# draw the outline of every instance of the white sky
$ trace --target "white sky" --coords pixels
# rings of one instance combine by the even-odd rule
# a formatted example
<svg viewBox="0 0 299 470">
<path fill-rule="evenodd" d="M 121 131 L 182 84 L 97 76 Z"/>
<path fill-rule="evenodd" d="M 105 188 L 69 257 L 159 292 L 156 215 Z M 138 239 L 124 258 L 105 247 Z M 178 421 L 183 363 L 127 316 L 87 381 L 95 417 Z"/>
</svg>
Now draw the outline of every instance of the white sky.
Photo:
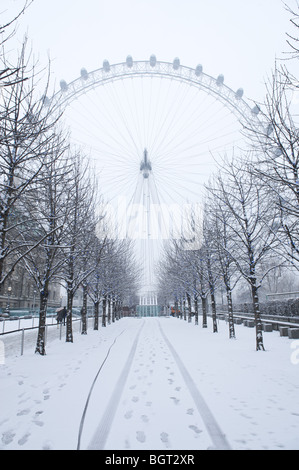
<svg viewBox="0 0 299 470">
<path fill-rule="evenodd" d="M 281 0 L 93 0 L 35 0 L 20 21 L 17 36 L 20 42 L 27 28 L 34 53 L 45 64 L 48 52 L 53 60 L 52 66 L 53 76 L 58 86 L 61 77 L 70 82 L 79 76 L 80 69 L 84 67 L 90 71 L 101 67 L 104 59 L 108 59 L 111 64 L 124 61 L 129 53 L 136 60 L 147 60 L 151 54 L 155 54 L 158 60 L 172 61 L 177 55 L 180 59 L 181 64 L 195 68 L 198 63 L 202 64 L 205 72 L 215 77 L 222 73 L 225 77 L 225 83 L 234 90 L 243 87 L 247 98 L 258 101 L 262 99 L 264 90 L 263 83 L 273 67 L 275 59 L 288 49 L 285 32 L 292 32 L 289 17 Z M 1 0 L 1 11 L 6 11 L 2 18 L 19 9 L 24 4 L 23 0 Z M 288 0 L 289 4 L 293 7 L 295 0 Z"/>
<path fill-rule="evenodd" d="M 262 102 L 265 91 L 264 83 L 274 66 L 276 58 L 281 58 L 288 49 L 286 42 L 286 31 L 293 32 L 290 22 L 290 16 L 281 0 L 92 0 L 35 0 L 20 20 L 16 36 L 9 44 L 10 49 L 20 47 L 26 30 L 35 57 L 39 58 L 41 65 L 46 65 L 48 54 L 52 61 L 52 79 L 58 91 L 60 80 L 72 81 L 79 77 L 81 68 L 85 67 L 89 71 L 101 68 L 104 60 L 108 59 L 111 65 L 125 61 L 129 54 L 135 60 L 147 60 L 154 53 L 158 60 L 172 62 L 175 57 L 179 57 L 182 65 L 194 68 L 201 63 L 205 73 L 216 78 L 220 74 L 224 75 L 226 85 L 234 90 L 243 87 L 246 101 Z M 165 157 L 166 167 L 160 172 L 155 160 L 155 176 L 162 178 L 159 184 L 159 191 L 165 190 L 165 197 L 177 198 L 175 190 L 190 192 L 190 184 L 198 185 L 199 177 L 205 175 L 203 164 L 210 170 L 211 160 L 208 150 L 201 158 L 197 152 L 196 159 L 187 161 L 183 153 L 172 154 L 171 166 L 167 167 L 170 160 Z M 106 186 L 106 195 L 110 179 L 113 190 L 117 195 L 126 188 L 122 180 L 126 178 L 130 187 L 135 188 L 135 178 L 131 179 L 128 163 L 124 149 L 114 149 L 114 159 L 104 159 L 106 147 L 102 147 L 98 160 L 101 166 L 102 183 Z M 0 21 L 4 22 L 22 8 L 25 0 L 0 0 Z M 75 132 L 78 136 L 83 129 L 84 124 L 80 124 Z M 89 103 L 88 114 L 90 119 L 93 102 Z M 106 137 L 106 133 L 95 132 L 101 139 Z M 193 103 L 197 111 L 201 111 L 201 104 Z M 116 129 L 120 131 L 122 122 L 116 121 Z M 137 155 L 136 178 L 140 170 Z M 289 6 L 294 6 L 296 0 L 288 0 Z M 87 121 L 87 126 L 91 131 L 91 121 Z M 84 114 L 82 106 L 77 115 Z M 222 124 L 226 125 L 226 118 L 222 118 Z M 215 120 L 220 116 L 215 112 Z M 208 112 L 203 123 L 208 120 Z M 141 145 L 140 156 L 144 152 Z"/>
</svg>

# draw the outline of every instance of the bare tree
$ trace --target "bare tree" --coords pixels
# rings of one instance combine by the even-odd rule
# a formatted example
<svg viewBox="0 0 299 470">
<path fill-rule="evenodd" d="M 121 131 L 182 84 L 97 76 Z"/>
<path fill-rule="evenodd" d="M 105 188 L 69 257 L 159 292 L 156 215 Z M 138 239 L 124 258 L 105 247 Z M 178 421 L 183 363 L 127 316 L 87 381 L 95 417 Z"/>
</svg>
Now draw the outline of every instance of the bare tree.
<svg viewBox="0 0 299 470">
<path fill-rule="evenodd" d="M 228 250 L 228 254 L 233 260 L 241 274 L 248 283 L 251 290 L 256 329 L 256 350 L 264 350 L 261 320 L 259 305 L 258 290 L 267 273 L 260 270 L 261 262 L 273 255 L 273 250 L 277 242 L 277 212 L 271 201 L 271 193 L 265 189 L 253 175 L 248 166 L 248 161 L 226 163 L 226 167 L 222 169 L 222 175 L 217 178 L 218 188 L 213 191 L 214 196 L 225 206 L 230 213 L 228 224 L 230 235 L 234 240 L 234 246 Z"/>
<path fill-rule="evenodd" d="M 0 83 L 2 87 L 8 87 L 21 81 L 27 80 L 27 77 L 20 75 L 20 64 L 15 65 L 10 63 L 6 60 L 5 47 L 7 42 L 15 35 L 16 27 L 17 22 L 31 4 L 32 4 L 33 0 L 27 0 L 23 7 L 17 15 L 0 26 Z"/>
<path fill-rule="evenodd" d="M 167 292 L 170 299 L 176 303 L 179 301 L 184 304 L 184 299 L 188 303 L 188 321 L 191 322 L 192 300 L 194 304 L 195 325 L 198 325 L 198 299 L 201 298 L 203 320 L 202 321 L 202 327 L 207 328 L 207 298 L 210 292 L 210 286 L 207 279 L 208 279 L 205 261 L 204 248 L 192 249 L 186 249 L 186 239 L 171 240 L 165 250 L 164 257 L 160 264 L 159 273 L 159 277 L 160 291 Z M 175 304 L 175 311 L 177 311 L 177 307 Z"/>
<path fill-rule="evenodd" d="M 0 124 L 0 288 L 4 285 L 6 279 L 10 276 L 18 262 L 38 244 L 45 239 L 35 240 L 35 244 L 26 247 L 23 240 L 16 237 L 16 229 L 22 222 L 18 216 L 23 197 L 38 178 L 50 149 L 57 141 L 56 127 L 58 116 L 54 119 L 51 107 L 44 109 L 43 100 L 35 98 L 35 88 L 39 79 L 35 71 L 35 67 L 31 68 L 27 59 L 25 42 L 20 56 L 16 74 L 17 80 L 8 87 L 3 88 L 0 106 L 1 119 Z"/>
<path fill-rule="evenodd" d="M 296 29 L 294 33 L 290 33 L 288 32 L 286 33 L 287 37 L 287 43 L 290 47 L 292 57 L 295 58 L 299 58 L 299 40 L 298 36 L 299 24 L 299 4 L 297 0 L 295 5 L 294 8 L 290 7 L 287 3 L 284 3 L 286 9 L 292 16 L 290 20 L 292 27 Z"/>
<path fill-rule="evenodd" d="M 61 276 L 66 285 L 67 295 L 67 311 L 66 334 L 66 342 L 73 342 L 72 319 L 73 300 L 75 293 L 83 281 L 85 273 L 82 277 L 81 264 L 81 250 L 86 248 L 83 238 L 86 227 L 85 222 L 86 221 L 87 201 L 89 198 L 91 188 L 88 185 L 86 177 L 88 169 L 87 163 L 84 164 L 80 153 L 76 153 L 73 157 L 72 178 L 69 185 L 65 188 L 72 202 L 68 215 L 67 225 L 64 236 L 62 255 L 64 259 Z"/>
<path fill-rule="evenodd" d="M 61 273 L 61 279 L 65 284 L 67 292 L 67 311 L 66 334 L 66 342 L 73 342 L 72 319 L 73 298 L 79 287 L 83 285 L 85 301 L 82 312 L 82 333 L 86 335 L 86 302 L 88 286 L 88 279 L 95 270 L 101 258 L 101 252 L 95 251 L 95 240 L 96 228 L 98 220 L 95 214 L 96 196 L 97 195 L 93 177 L 90 174 L 90 168 L 88 160 L 78 151 L 72 156 L 72 167 L 70 184 L 64 189 L 68 192 L 71 203 L 68 213 L 66 227 L 63 238 L 63 246 L 61 250 L 63 262 Z M 94 255 L 95 259 L 91 260 Z"/>
<path fill-rule="evenodd" d="M 104 251 L 107 244 L 107 239 L 105 238 L 101 240 L 98 239 L 94 231 L 89 229 L 95 225 L 93 224 L 89 224 L 89 228 L 84 239 L 85 243 L 82 247 L 81 258 L 81 269 L 82 273 L 86 273 L 82 280 L 81 286 L 83 290 L 83 300 L 81 312 L 82 326 L 81 334 L 87 334 L 87 301 L 88 295 L 93 300 L 94 306 L 94 329 L 98 330 L 98 324 L 99 306 L 101 298 L 100 283 L 100 271 L 105 260 L 105 256 Z"/>
<path fill-rule="evenodd" d="M 254 173 L 255 177 L 259 178 L 261 183 L 267 186 L 272 195 L 273 202 L 279 211 L 280 228 L 278 235 L 280 242 L 280 250 L 287 260 L 292 263 L 295 268 L 299 270 L 299 148 L 299 139 L 298 124 L 292 110 L 292 103 L 293 93 L 288 73 L 277 66 L 268 84 L 266 97 L 262 114 L 265 125 L 249 130 L 249 135 L 255 148 L 255 160 L 254 165 L 251 169 Z"/>
<path fill-rule="evenodd" d="M 61 245 L 66 227 L 68 212 L 70 208 L 71 201 L 65 191 L 71 171 L 70 163 L 66 155 L 65 149 L 60 139 L 60 145 L 55 144 L 52 148 L 49 148 L 48 154 L 45 158 L 43 168 L 40 174 L 40 178 L 31 186 L 30 191 L 27 190 L 22 212 L 27 214 L 30 221 L 30 230 L 22 230 L 22 237 L 25 243 L 30 243 L 43 239 L 43 243 L 38 243 L 34 249 L 25 252 L 22 261 L 37 287 L 40 297 L 39 326 L 36 348 L 36 352 L 45 356 L 45 332 L 47 308 L 50 283 L 54 280 L 58 281 L 63 259 L 60 255 Z"/>
<path fill-rule="evenodd" d="M 211 240 L 212 240 L 217 260 L 218 270 L 218 276 L 223 282 L 226 292 L 228 312 L 229 338 L 234 338 L 236 337 L 235 333 L 233 311 L 232 292 L 239 280 L 239 276 L 236 275 L 236 266 L 230 253 L 232 252 L 235 241 L 233 237 L 231 237 L 230 225 L 231 214 L 227 207 L 220 202 L 218 198 L 213 195 L 213 186 L 211 182 L 208 188 L 208 191 L 206 199 L 206 205 L 205 218 L 206 226 L 211 227 L 208 231 Z"/>
<path fill-rule="evenodd" d="M 95 242 L 95 246 L 96 256 L 99 262 L 96 262 L 95 270 L 88 279 L 88 286 L 87 288 L 88 294 L 93 303 L 94 307 L 94 330 L 98 330 L 99 324 L 99 308 L 102 297 L 101 276 L 102 265 L 104 262 L 104 255 L 99 257 L 97 252 L 103 252 L 105 248 L 107 241 L 106 239 L 102 240 L 97 239 Z"/>
<path fill-rule="evenodd" d="M 203 246 L 201 250 L 203 256 L 206 269 L 205 270 L 207 278 L 207 282 L 209 287 L 209 292 L 211 300 L 212 315 L 213 329 L 213 333 L 218 331 L 217 323 L 216 300 L 215 293 L 216 295 L 216 289 L 219 284 L 220 275 L 219 274 L 219 265 L 217 257 L 216 247 L 215 245 L 214 228 L 208 222 L 207 217 L 205 214 L 204 225 L 204 242 Z"/>
<path fill-rule="evenodd" d="M 138 281 L 140 274 L 136 266 L 136 262 L 133 248 L 132 241 L 128 240 L 115 240 L 109 239 L 106 244 L 103 251 L 103 260 L 99 274 L 99 283 L 103 302 L 102 327 L 105 327 L 119 317 L 119 310 L 121 305 L 126 298 L 130 297 L 133 293 L 138 291 Z"/>
</svg>

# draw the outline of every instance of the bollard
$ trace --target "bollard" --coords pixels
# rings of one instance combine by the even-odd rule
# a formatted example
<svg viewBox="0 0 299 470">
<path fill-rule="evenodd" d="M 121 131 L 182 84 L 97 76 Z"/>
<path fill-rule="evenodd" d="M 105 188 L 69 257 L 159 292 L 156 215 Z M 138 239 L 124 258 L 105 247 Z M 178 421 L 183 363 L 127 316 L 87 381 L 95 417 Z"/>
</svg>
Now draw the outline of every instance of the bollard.
<svg viewBox="0 0 299 470">
<path fill-rule="evenodd" d="M 288 337 L 291 339 L 298 339 L 299 337 L 299 328 L 288 328 Z"/>
<path fill-rule="evenodd" d="M 288 327 L 284 327 L 280 326 L 279 328 L 280 334 L 280 336 L 288 336 Z"/>
<path fill-rule="evenodd" d="M 21 356 L 23 355 L 24 349 L 24 337 L 25 331 L 26 330 L 22 329 L 21 344 Z"/>
</svg>

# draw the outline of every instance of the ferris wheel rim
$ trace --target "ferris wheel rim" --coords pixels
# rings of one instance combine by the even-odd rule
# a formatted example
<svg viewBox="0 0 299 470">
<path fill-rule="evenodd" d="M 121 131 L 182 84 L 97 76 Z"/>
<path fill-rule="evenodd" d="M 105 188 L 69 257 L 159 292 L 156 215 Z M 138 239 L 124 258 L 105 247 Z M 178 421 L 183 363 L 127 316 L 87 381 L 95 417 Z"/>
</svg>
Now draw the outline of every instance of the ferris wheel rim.
<svg viewBox="0 0 299 470">
<path fill-rule="evenodd" d="M 151 56 L 149 60 L 139 60 L 133 61 L 132 57 L 128 56 L 125 62 L 121 62 L 112 65 L 105 59 L 102 67 L 89 72 L 84 68 L 81 69 L 80 76 L 69 83 L 64 80 L 60 80 L 60 90 L 53 94 L 51 98 L 45 97 L 44 100 L 45 105 L 51 105 L 52 110 L 66 107 L 81 96 L 94 89 L 117 80 L 140 77 L 159 77 L 186 83 L 210 94 L 229 106 L 230 110 L 237 115 L 240 122 L 248 123 L 252 126 L 260 126 L 261 122 L 259 118 L 260 109 L 258 105 L 251 107 L 243 97 L 243 89 L 241 88 L 235 91 L 224 83 L 224 76 L 221 74 L 216 78 L 203 72 L 202 66 L 198 65 L 195 69 L 187 66 L 181 65 L 178 57 L 172 62 L 162 61 L 158 61 L 155 56 Z"/>
</svg>

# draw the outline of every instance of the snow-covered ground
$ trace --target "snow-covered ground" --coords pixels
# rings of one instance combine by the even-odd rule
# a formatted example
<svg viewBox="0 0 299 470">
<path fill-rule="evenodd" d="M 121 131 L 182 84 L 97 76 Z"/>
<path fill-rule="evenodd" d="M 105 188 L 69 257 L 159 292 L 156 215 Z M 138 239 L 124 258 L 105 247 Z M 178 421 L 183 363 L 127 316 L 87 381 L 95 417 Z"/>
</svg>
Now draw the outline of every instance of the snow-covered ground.
<svg viewBox="0 0 299 470">
<path fill-rule="evenodd" d="M 33 354 L 34 349 L 27 348 L 22 357 L 9 354 L 0 368 L 0 449 L 91 449 L 136 450 L 143 449 L 158 450 L 231 448 L 235 449 L 299 449 L 299 342 L 280 336 L 278 332 L 264 333 L 265 352 L 255 352 L 254 329 L 236 325 L 237 340 L 228 340 L 228 325 L 223 321 L 219 321 L 219 332 L 213 335 L 210 324 L 207 330 L 174 318 L 159 318 L 133 319 L 125 318 L 97 332 L 89 330 L 87 337 L 75 332 L 73 345 L 57 339 L 48 342 L 46 357 Z"/>
</svg>

